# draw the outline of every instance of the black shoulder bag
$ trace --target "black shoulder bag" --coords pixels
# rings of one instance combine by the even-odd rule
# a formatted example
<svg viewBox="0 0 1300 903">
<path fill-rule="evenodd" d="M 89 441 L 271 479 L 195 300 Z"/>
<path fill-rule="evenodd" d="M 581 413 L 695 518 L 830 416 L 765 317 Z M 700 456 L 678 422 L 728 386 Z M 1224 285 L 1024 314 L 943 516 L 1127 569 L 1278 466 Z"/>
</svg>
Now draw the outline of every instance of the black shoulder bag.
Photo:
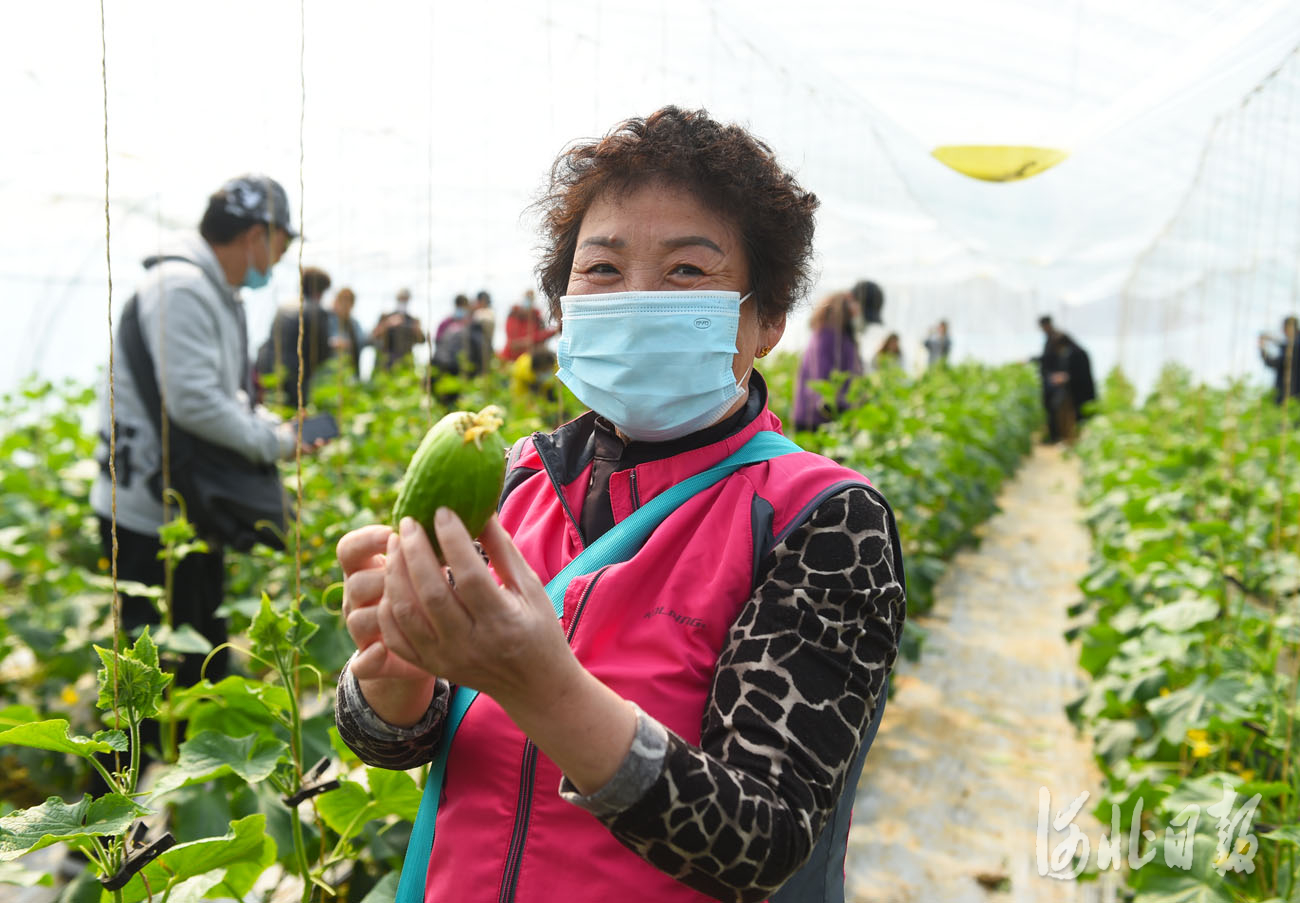
<svg viewBox="0 0 1300 903">
<path fill-rule="evenodd" d="M 179 427 L 169 417 L 167 423 L 168 485 L 164 487 L 162 468 L 147 479 L 150 487 L 165 504 L 164 488 L 172 488 L 185 501 L 185 514 L 202 538 L 213 539 L 245 552 L 258 542 L 276 550 L 285 548 L 284 537 L 293 509 L 275 463 L 256 464 L 230 448 L 217 445 Z M 136 295 L 125 304 L 119 327 L 122 348 L 141 399 L 162 442 L 162 404 L 154 365 L 143 338 Z"/>
</svg>

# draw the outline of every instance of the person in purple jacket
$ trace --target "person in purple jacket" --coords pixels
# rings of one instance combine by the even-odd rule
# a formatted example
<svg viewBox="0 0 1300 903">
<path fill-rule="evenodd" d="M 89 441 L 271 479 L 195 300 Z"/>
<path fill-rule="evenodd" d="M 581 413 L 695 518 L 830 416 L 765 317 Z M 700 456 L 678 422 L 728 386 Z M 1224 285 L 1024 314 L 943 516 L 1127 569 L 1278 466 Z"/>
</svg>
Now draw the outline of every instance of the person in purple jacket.
<svg viewBox="0 0 1300 903">
<path fill-rule="evenodd" d="M 795 428 L 802 430 L 813 430 L 847 407 L 848 378 L 844 378 L 836 399 L 835 410 L 831 409 L 813 385 L 817 381 L 832 379 L 835 374 L 862 375 L 863 368 L 857 345 L 855 332 L 861 313 L 857 300 L 849 292 L 837 292 L 823 299 L 814 309 L 811 319 L 812 334 L 801 361 L 797 377 L 794 407 Z"/>
</svg>

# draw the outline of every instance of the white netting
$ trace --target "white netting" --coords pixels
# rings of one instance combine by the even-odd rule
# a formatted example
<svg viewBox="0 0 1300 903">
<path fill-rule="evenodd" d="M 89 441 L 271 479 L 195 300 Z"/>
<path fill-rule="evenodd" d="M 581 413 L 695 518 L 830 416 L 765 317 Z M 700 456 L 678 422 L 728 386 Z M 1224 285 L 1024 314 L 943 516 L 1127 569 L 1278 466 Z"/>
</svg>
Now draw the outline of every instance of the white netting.
<svg viewBox="0 0 1300 903">
<path fill-rule="evenodd" d="M 1294 74 L 1269 77 L 1300 41 L 1300 5 L 1273 0 L 958 4 L 949 0 L 857 4 L 812 0 L 797 8 L 770 0 L 628 4 L 581 0 L 496 4 L 312 4 L 306 9 L 305 62 L 300 71 L 298 7 L 239 0 L 216 8 L 149 0 L 108 0 L 106 17 L 112 134 L 114 284 L 126 293 L 168 229 L 194 225 L 208 193 L 236 172 L 261 169 L 284 182 L 298 208 L 300 78 L 305 79 L 305 259 L 358 291 L 357 315 L 368 327 L 405 284 L 425 318 L 441 319 L 456 292 L 489 289 L 500 309 L 532 284 L 535 237 L 523 212 L 562 145 L 669 102 L 706 107 L 720 118 L 745 123 L 771 144 L 823 200 L 818 241 L 823 291 L 871 277 L 886 287 L 886 319 L 912 350 L 935 319 L 952 322 L 956 357 L 1025 358 L 1041 345 L 1035 317 L 1051 312 L 1090 349 L 1100 370 L 1124 356 L 1141 380 L 1166 354 L 1199 364 L 1207 375 L 1254 368 L 1251 341 L 1260 328 L 1274 328 L 1294 276 L 1295 166 L 1294 94 Z M 103 362 L 105 296 L 98 18 L 44 3 L 26 9 L 27 23 L 0 36 L 7 122 L 24 124 L 7 137 L 0 249 L 0 286 L 12 328 L 0 332 L 0 386 L 31 371 L 89 379 Z M 986 141 L 1059 145 L 1072 153 L 1063 164 L 1025 183 L 990 184 L 961 177 L 928 156 L 936 144 Z M 267 291 L 248 293 L 252 338 L 260 342 L 277 303 L 297 299 L 294 267 L 281 265 Z M 1194 319 L 1177 279 L 1236 298 L 1227 326 Z M 1196 247 L 1249 248 L 1244 257 L 1201 263 Z M 801 346 L 803 316 L 795 317 L 784 345 Z M 1242 100 L 1265 81 L 1252 106 Z"/>
</svg>

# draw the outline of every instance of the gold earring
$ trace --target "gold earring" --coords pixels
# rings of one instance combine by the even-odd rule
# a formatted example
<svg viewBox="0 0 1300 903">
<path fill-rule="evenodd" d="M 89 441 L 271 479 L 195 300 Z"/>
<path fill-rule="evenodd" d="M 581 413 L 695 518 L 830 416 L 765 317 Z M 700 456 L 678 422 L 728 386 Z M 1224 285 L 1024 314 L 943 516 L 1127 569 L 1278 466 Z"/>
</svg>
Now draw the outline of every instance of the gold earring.
<svg viewBox="0 0 1300 903">
<path fill-rule="evenodd" d="M 767 356 L 771 351 L 771 346 L 763 346 L 763 348 L 758 352 L 757 357 L 762 358 Z"/>
</svg>

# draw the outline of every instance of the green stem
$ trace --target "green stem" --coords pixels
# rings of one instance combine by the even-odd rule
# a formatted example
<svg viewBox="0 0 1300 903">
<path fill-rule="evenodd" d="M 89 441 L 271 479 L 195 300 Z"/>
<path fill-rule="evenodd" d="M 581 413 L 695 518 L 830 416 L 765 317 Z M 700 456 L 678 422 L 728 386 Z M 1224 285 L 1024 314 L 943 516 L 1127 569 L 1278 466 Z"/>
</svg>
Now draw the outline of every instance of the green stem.
<svg viewBox="0 0 1300 903">
<path fill-rule="evenodd" d="M 289 672 L 289 665 L 282 659 L 281 650 L 276 649 L 276 668 L 284 685 L 292 691 L 288 694 L 290 717 L 290 744 L 293 768 L 292 787 L 294 793 L 301 789 L 303 769 L 302 761 L 303 738 L 301 712 L 296 692 L 292 692 L 297 687 Z M 291 820 L 295 852 L 303 882 L 303 903 L 310 903 L 313 885 L 310 879 L 310 865 L 303 835 L 302 821 L 296 808 L 291 811 Z"/>
<path fill-rule="evenodd" d="M 139 719 L 134 709 L 128 709 L 128 721 L 129 739 L 131 760 L 128 778 L 128 785 L 125 789 L 128 794 L 133 793 L 139 785 L 140 750 Z"/>
<path fill-rule="evenodd" d="M 102 765 L 97 756 L 90 756 L 88 760 L 92 766 L 96 769 L 104 780 L 106 785 L 111 793 L 122 793 L 122 787 L 112 775 L 108 769 Z"/>
<path fill-rule="evenodd" d="M 173 762 L 177 760 L 178 731 L 175 717 L 168 717 L 165 729 L 159 732 L 162 756 L 165 762 Z M 173 544 L 169 543 L 167 548 L 166 569 L 165 575 L 168 624 L 173 632 L 175 631 L 173 597 L 175 563 L 173 555 Z M 169 715 L 173 710 L 172 706 L 175 680 L 171 680 L 164 691 Z"/>
<path fill-rule="evenodd" d="M 311 903 L 313 885 L 310 876 L 310 870 L 301 821 L 297 809 L 292 809 L 291 814 L 291 820 L 295 853 L 300 865 L 303 886 L 302 903 Z"/>
</svg>

